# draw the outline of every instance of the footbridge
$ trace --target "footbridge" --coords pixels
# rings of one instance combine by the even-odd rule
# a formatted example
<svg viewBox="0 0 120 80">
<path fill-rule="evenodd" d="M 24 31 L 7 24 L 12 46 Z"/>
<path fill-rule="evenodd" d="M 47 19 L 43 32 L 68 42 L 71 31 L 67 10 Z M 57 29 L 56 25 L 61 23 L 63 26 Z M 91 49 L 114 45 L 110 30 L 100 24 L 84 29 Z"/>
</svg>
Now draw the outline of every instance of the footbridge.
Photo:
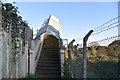
<svg viewBox="0 0 120 80">
<path fill-rule="evenodd" d="M 49 18 L 46 19 L 43 23 L 41 27 L 38 31 L 36 36 L 32 42 L 33 46 L 31 47 L 33 47 L 33 51 L 31 55 L 30 56 L 31 64 L 30 62 L 30 67 L 31 73 L 35 74 L 36 78 L 39 78 L 44 79 L 48 78 L 51 79 L 49 78 L 58 79 L 56 80 L 60 79 L 62 73 L 61 72 L 61 64 L 64 63 L 64 60 L 61 59 L 61 38 L 62 40 L 61 35 L 61 27 L 59 23 L 59 20 L 55 17 L 51 15 L 50 14 Z"/>
</svg>

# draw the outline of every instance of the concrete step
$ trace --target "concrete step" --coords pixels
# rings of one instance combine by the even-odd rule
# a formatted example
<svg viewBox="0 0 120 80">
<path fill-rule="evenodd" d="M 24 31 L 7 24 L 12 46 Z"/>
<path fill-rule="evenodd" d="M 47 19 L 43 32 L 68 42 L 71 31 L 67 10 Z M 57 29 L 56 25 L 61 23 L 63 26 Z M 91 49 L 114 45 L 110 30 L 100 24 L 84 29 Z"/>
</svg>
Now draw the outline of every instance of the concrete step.
<svg viewBox="0 0 120 80">
<path fill-rule="evenodd" d="M 43 52 L 39 55 L 59 55 L 59 53 L 57 52 Z"/>
<path fill-rule="evenodd" d="M 60 47 L 57 45 L 45 45 L 44 43 L 43 47 Z"/>
<path fill-rule="evenodd" d="M 37 69 L 41 69 L 45 70 L 49 69 L 50 70 L 57 70 L 55 69 L 59 70 L 61 68 L 59 67 L 51 67 L 45 66 L 47 67 L 37 67 Z"/>
<path fill-rule="evenodd" d="M 51 73 L 49 74 L 54 74 L 57 73 L 55 74 L 60 73 L 60 71 L 59 73 L 60 69 L 41 69 L 37 68 L 41 71 L 35 73 L 42 73 L 46 74 Z"/>
<path fill-rule="evenodd" d="M 45 51 L 45 50 L 40 53 L 59 53 L 59 51 L 51 51 L 53 50 Z"/>
<path fill-rule="evenodd" d="M 60 67 L 60 64 L 38 64 L 37 67 L 49 67 L 47 66 L 52 67 Z"/>
<path fill-rule="evenodd" d="M 50 61 L 52 62 L 48 61 L 50 62 L 39 62 L 37 63 L 42 65 L 46 64 L 51 65 L 49 64 L 53 65 L 51 64 L 56 64 L 56 65 L 61 63 L 59 62 L 54 62 Z"/>
<path fill-rule="evenodd" d="M 50 65 L 59 65 L 61 63 L 59 62 L 53 62 L 55 63 L 51 62 L 38 62 L 39 65 L 37 66 L 42 65 L 47 65 L 48 63 L 48 67 Z"/>
<path fill-rule="evenodd" d="M 40 55 L 50 55 L 55 56 L 59 56 L 59 54 L 57 53 L 43 53 Z"/>
<path fill-rule="evenodd" d="M 45 55 L 43 54 L 48 55 L 59 55 L 59 53 L 57 52 L 42 52 L 41 55 Z"/>
<path fill-rule="evenodd" d="M 47 55 L 43 55 L 39 57 L 42 58 L 59 58 L 59 56 L 51 56 Z"/>
<path fill-rule="evenodd" d="M 60 74 L 36 74 L 36 77 L 42 78 L 60 78 L 61 77 Z M 55 80 L 56 79 L 54 79 L 54 80 Z"/>
<path fill-rule="evenodd" d="M 38 61 L 38 63 L 42 64 L 40 63 L 52 64 L 57 64 L 55 63 L 60 64 L 60 61 Z"/>
<path fill-rule="evenodd" d="M 41 61 L 38 61 L 38 64 L 60 64 L 60 61 L 43 61 L 45 62 Z"/>
<path fill-rule="evenodd" d="M 49 46 L 45 46 L 47 47 L 43 46 L 42 49 L 57 49 L 58 51 L 59 47 Z"/>
<path fill-rule="evenodd" d="M 42 53 L 46 52 L 53 53 L 59 53 L 59 50 L 42 50 L 41 54 Z"/>
<path fill-rule="evenodd" d="M 58 51 L 59 47 L 47 46 L 48 47 L 43 46 L 42 49 L 57 49 Z"/>
<path fill-rule="evenodd" d="M 50 67 L 48 69 L 48 66 L 43 67 L 41 66 L 37 66 L 36 70 L 37 69 L 38 69 L 42 71 L 44 71 L 48 70 L 53 71 L 51 70 L 55 71 L 60 70 L 60 66 Z M 43 69 L 44 70 L 42 70 L 42 69 Z"/>
<path fill-rule="evenodd" d="M 37 77 L 33 80 L 61 80 L 61 78 L 43 78 Z"/>
<path fill-rule="evenodd" d="M 58 58 L 41 58 L 38 60 L 43 61 L 60 61 L 60 59 Z"/>
<path fill-rule="evenodd" d="M 47 43 L 46 45 L 44 44 L 43 43 L 44 47 L 43 45 L 39 60 L 37 65 L 36 72 L 35 71 L 36 78 L 38 78 L 40 80 L 50 80 L 48 79 L 55 80 L 60 80 L 61 76 L 61 72 L 59 71 L 61 71 L 60 64 L 59 49 L 59 46 L 57 45 L 47 46 Z"/>
<path fill-rule="evenodd" d="M 54 50 L 55 49 L 43 49 L 42 52 L 57 52 L 58 54 L 59 50 L 58 49 Z"/>
<path fill-rule="evenodd" d="M 46 50 L 60 50 L 57 48 L 44 48 L 44 47 L 41 49 Z"/>
</svg>

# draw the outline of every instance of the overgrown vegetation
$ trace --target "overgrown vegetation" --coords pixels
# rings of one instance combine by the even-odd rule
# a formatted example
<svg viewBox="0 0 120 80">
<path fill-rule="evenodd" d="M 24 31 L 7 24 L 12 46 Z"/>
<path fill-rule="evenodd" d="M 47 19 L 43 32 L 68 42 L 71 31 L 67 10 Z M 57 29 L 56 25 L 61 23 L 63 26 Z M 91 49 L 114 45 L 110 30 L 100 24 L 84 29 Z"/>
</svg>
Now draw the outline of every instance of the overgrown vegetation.
<svg viewBox="0 0 120 80">
<path fill-rule="evenodd" d="M 99 78 L 119 78 L 119 66 L 118 62 L 120 58 L 119 59 L 120 55 L 119 57 L 120 51 L 120 46 L 116 46 L 118 45 L 114 46 L 95 46 L 90 48 L 92 49 L 87 51 L 88 53 L 88 77 Z"/>
<path fill-rule="evenodd" d="M 88 47 L 87 50 L 87 63 L 88 61 L 87 68 L 88 72 L 87 73 L 88 78 L 119 78 L 119 73 L 120 69 L 119 68 L 120 64 L 119 66 L 120 54 L 120 46 L 114 45 L 116 46 L 98 46 Z M 75 72 L 78 70 L 79 72 L 79 78 L 82 78 L 82 65 L 83 67 L 82 60 L 83 54 L 79 53 L 78 52 L 79 58 L 76 58 L 76 57 L 73 52 L 74 51 L 71 51 L 72 59 L 72 71 L 75 76 Z M 68 70 L 68 61 L 67 63 L 68 59 L 67 54 L 66 52 L 66 59 L 65 74 L 66 72 L 65 76 L 68 77 L 67 73 L 68 74 L 69 73 Z M 78 69 L 77 70 L 76 67 L 76 59 L 80 60 L 79 61 L 79 63 L 77 65 L 78 65 Z M 77 50 L 83 50 L 81 49 L 83 48 L 79 49 Z"/>
<path fill-rule="evenodd" d="M 16 54 L 21 53 L 23 54 L 24 53 L 24 49 L 26 42 L 26 38 L 25 40 L 26 34 L 26 29 L 29 28 L 28 23 L 22 19 L 23 18 L 19 15 L 17 14 L 19 14 L 18 7 L 15 6 L 10 3 L 2 3 L 2 27 L 3 31 L 7 32 L 11 37 L 11 42 L 10 42 L 12 46 L 12 54 L 14 55 L 13 60 L 15 63 L 15 58 Z"/>
</svg>

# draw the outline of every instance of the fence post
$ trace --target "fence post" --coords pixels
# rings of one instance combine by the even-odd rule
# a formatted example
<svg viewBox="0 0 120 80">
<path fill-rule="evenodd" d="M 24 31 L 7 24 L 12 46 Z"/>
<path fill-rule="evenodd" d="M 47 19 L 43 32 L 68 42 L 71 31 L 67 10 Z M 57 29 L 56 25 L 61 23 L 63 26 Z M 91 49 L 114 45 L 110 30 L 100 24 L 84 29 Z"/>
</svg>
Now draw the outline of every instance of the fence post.
<svg viewBox="0 0 120 80">
<path fill-rule="evenodd" d="M 66 45 L 66 48 L 68 48 L 68 39 L 62 39 L 62 46 L 61 46 L 61 49 L 66 50 L 66 49 L 63 49 L 63 44 L 65 48 L 65 45 Z M 66 57 L 65 57 L 65 51 L 64 51 L 64 64 L 63 64 L 63 68 L 64 70 L 63 70 L 63 76 L 66 76 L 67 73 L 66 74 L 65 67 L 66 67 Z M 66 41 L 66 43 L 64 44 L 64 41 Z M 61 68 L 61 71 L 62 71 L 62 68 Z M 62 72 L 61 72 L 61 75 L 62 75 Z M 62 67 L 62 65 L 61 66 Z M 62 54 L 61 54 L 62 55 Z M 62 60 L 61 61 L 62 61 Z M 61 63 L 62 64 L 62 63 Z"/>
<path fill-rule="evenodd" d="M 68 62 L 69 74 L 69 80 L 70 80 L 70 77 L 74 78 L 73 77 L 73 75 L 71 67 L 71 56 L 70 49 L 70 45 L 74 43 L 75 39 L 73 39 L 68 45 Z"/>
<path fill-rule="evenodd" d="M 75 62 L 76 63 L 75 66 L 76 64 L 75 69 L 75 78 L 78 78 L 78 64 L 79 66 L 78 57 L 79 59 L 78 55 L 78 51 L 77 50 L 78 44 L 74 46 L 74 52 L 73 50 L 74 53 L 75 59 L 76 57 Z"/>
<path fill-rule="evenodd" d="M 83 79 L 86 80 L 87 76 L 87 52 L 86 54 L 87 41 L 89 37 L 93 31 L 94 30 L 90 30 L 84 38 L 83 41 Z"/>
</svg>

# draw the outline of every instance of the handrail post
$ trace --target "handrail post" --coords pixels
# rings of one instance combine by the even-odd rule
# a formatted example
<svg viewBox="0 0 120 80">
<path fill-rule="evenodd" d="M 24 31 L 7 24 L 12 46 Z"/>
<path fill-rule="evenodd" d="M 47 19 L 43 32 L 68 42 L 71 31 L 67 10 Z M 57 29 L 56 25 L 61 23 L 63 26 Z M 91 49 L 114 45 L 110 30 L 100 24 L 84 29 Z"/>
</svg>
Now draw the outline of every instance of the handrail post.
<svg viewBox="0 0 120 80">
<path fill-rule="evenodd" d="M 86 36 L 84 37 L 83 42 L 83 80 L 86 80 L 87 76 L 87 54 L 86 51 L 87 53 L 86 49 L 87 45 L 87 41 L 89 37 L 93 31 L 94 30 L 90 30 Z"/>
<path fill-rule="evenodd" d="M 74 78 L 73 77 L 73 75 L 71 65 L 71 56 L 70 49 L 70 45 L 74 43 L 75 39 L 73 39 L 68 45 L 68 62 L 69 74 L 69 80 L 70 80 L 70 77 Z"/>
<path fill-rule="evenodd" d="M 65 70 L 66 63 L 66 59 L 65 52 L 64 53 L 64 75 L 66 75 L 67 74 Z M 68 39 L 62 39 L 62 43 L 64 41 L 66 41 L 66 44 L 64 46 L 67 45 L 66 48 L 68 48 L 68 43 Z M 66 50 L 66 49 L 65 48 L 65 50 Z M 62 46 L 62 47 L 63 47 L 63 46 Z"/>
</svg>

